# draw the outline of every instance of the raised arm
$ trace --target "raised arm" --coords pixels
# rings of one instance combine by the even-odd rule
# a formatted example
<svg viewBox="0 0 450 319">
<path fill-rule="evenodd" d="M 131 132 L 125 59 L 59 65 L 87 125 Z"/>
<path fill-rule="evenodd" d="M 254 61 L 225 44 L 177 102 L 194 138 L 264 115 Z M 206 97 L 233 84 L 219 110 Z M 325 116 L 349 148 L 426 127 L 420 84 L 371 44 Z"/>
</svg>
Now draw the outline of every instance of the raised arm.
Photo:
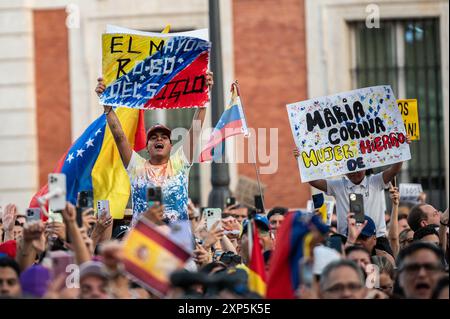
<svg viewBox="0 0 450 319">
<path fill-rule="evenodd" d="M 126 168 L 131 160 L 132 153 L 132 149 L 124 133 L 120 122 L 112 107 L 108 105 L 104 105 L 104 112 L 106 116 L 108 125 L 110 129 L 113 136 L 121 157 L 123 163 Z M 98 83 L 95 91 L 99 95 L 103 93 L 106 87 L 105 86 L 102 78 L 97 78 Z"/>
<path fill-rule="evenodd" d="M 193 161 L 193 157 L 195 152 L 196 146 L 198 142 L 205 117 L 206 113 L 206 107 L 202 107 L 197 109 L 194 115 L 192 123 L 188 133 L 188 139 L 184 142 L 183 146 L 183 150 L 191 164 Z M 206 77 L 206 83 L 209 87 L 210 91 L 213 85 L 213 73 L 208 70 Z"/>
<path fill-rule="evenodd" d="M 75 207 L 71 204 L 67 203 L 65 208 L 62 213 L 65 224 L 70 238 L 73 244 L 75 254 L 77 262 L 79 265 L 91 259 L 90 253 L 83 240 L 82 235 L 76 221 L 76 211 Z"/>
<path fill-rule="evenodd" d="M 388 235 L 389 241 L 395 257 L 396 257 L 399 251 L 400 247 L 399 241 L 398 222 L 398 211 L 400 195 L 397 187 L 391 187 L 389 191 L 392 204 L 392 208 Z"/>
</svg>

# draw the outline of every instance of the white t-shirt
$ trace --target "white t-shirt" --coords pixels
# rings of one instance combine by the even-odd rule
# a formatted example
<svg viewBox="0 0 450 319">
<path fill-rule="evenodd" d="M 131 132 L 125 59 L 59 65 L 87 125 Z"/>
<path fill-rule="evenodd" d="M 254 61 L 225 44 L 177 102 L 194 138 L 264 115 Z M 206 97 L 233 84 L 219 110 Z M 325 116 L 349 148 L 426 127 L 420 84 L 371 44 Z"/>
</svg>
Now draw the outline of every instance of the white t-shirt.
<svg viewBox="0 0 450 319">
<path fill-rule="evenodd" d="M 383 182 L 382 172 L 374 175 L 366 176 L 358 186 L 354 184 L 345 176 L 337 179 L 327 180 L 327 195 L 335 197 L 336 203 L 337 225 L 337 231 L 346 237 L 347 227 L 347 215 L 349 211 L 349 194 L 352 193 L 362 194 L 364 201 L 364 211 L 366 215 L 372 218 L 375 224 L 377 233 L 376 237 L 386 236 L 385 212 L 386 208 L 384 189 L 390 185 Z"/>
</svg>

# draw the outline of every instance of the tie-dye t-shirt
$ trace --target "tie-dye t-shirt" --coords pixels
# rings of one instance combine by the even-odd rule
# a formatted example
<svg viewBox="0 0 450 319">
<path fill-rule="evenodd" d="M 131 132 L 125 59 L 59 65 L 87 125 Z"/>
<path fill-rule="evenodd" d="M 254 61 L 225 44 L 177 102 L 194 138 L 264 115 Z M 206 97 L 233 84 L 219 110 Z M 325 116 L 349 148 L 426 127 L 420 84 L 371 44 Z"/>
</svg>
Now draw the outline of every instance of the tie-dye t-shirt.
<svg viewBox="0 0 450 319">
<path fill-rule="evenodd" d="M 164 206 L 164 217 L 171 222 L 188 219 L 187 205 L 188 203 L 188 178 L 191 165 L 188 161 L 181 146 L 170 158 L 167 166 L 153 165 L 134 151 L 127 169 L 130 180 L 133 210 L 133 214 L 132 225 L 135 225 L 140 214 L 147 210 L 147 204 L 146 195 L 147 187 L 153 187 L 160 186 L 162 190 L 162 198 Z M 158 171 L 163 173 L 160 178 L 155 177 Z"/>
</svg>

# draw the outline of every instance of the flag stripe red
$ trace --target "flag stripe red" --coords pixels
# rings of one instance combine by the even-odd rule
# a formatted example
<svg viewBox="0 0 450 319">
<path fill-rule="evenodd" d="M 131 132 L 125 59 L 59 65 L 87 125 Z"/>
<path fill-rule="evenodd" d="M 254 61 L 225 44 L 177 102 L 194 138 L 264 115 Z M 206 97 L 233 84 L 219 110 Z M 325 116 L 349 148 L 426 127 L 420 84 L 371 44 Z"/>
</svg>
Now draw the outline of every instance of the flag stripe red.
<svg viewBox="0 0 450 319">
<path fill-rule="evenodd" d="M 134 229 L 140 232 L 144 235 L 148 237 L 153 241 L 160 245 L 164 249 L 169 251 L 179 259 L 183 261 L 187 260 L 190 256 L 189 253 L 175 243 L 171 241 L 163 235 L 158 231 L 142 222 L 139 222 Z"/>
</svg>

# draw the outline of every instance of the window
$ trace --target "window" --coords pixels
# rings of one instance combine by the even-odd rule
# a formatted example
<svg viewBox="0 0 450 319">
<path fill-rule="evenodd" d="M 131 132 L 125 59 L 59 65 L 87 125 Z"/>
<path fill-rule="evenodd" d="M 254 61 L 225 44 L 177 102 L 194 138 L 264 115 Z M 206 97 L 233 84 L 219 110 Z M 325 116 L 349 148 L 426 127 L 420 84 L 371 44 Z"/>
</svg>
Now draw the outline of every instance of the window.
<svg viewBox="0 0 450 319">
<path fill-rule="evenodd" d="M 383 84 L 391 84 L 397 98 L 417 98 L 419 107 L 420 141 L 414 141 L 411 145 L 411 151 L 412 159 L 404 164 L 402 173 L 398 182 L 421 183 L 428 196 L 427 201 L 439 208 L 446 208 L 443 120 L 443 109 L 440 56 L 439 21 L 436 17 L 427 19 L 391 20 L 380 20 L 380 28 L 366 28 L 364 21 L 350 22 L 350 29 L 353 34 L 354 42 L 352 61 L 353 66 L 351 71 L 354 88 L 358 88 Z"/>
</svg>

